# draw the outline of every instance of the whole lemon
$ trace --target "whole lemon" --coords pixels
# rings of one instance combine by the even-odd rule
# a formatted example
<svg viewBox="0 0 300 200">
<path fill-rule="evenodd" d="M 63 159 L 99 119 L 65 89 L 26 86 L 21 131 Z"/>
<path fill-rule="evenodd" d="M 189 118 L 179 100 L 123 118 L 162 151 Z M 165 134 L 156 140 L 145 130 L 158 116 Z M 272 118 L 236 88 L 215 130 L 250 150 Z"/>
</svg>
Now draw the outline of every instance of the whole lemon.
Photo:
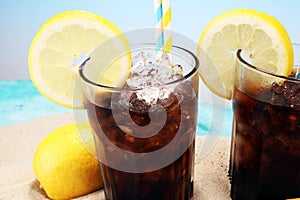
<svg viewBox="0 0 300 200">
<path fill-rule="evenodd" d="M 72 124 L 65 125 L 53 131 L 44 138 L 39 145 L 34 155 L 32 166 L 33 166 L 33 170 L 41 186 L 49 197 L 53 199 L 68 199 L 84 195 L 92 192 L 102 187 L 103 183 L 101 178 L 99 165 L 96 157 L 94 141 L 92 131 L 87 123 L 78 123 Z"/>
</svg>

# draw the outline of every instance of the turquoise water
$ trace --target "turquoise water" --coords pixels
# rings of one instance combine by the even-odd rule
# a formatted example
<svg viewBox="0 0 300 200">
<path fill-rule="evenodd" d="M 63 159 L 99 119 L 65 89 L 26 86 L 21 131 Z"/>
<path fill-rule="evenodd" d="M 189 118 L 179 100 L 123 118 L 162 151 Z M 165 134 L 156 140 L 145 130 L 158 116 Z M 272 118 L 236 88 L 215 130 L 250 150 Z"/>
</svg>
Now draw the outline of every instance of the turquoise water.
<svg viewBox="0 0 300 200">
<path fill-rule="evenodd" d="M 1 118 L 0 122 L 0 126 L 23 122 L 35 119 L 42 117 L 54 115 L 63 113 L 72 112 L 72 109 L 65 108 L 53 103 L 41 95 L 36 89 L 33 85 L 32 81 L 30 80 L 7 81 L 1 80 L 0 83 L 0 114 Z M 214 107 L 208 104 L 199 104 L 199 109 L 198 126 L 197 135 L 216 135 L 231 136 L 232 110 L 229 108 L 222 108 Z"/>
<path fill-rule="evenodd" d="M 35 88 L 31 80 L 6 81 L 0 80 L 0 116 L 1 114 L 0 126 L 8 125 L 10 124 L 22 122 L 42 117 L 56 114 L 61 113 L 71 112 L 72 110 L 59 106 L 53 103 L 41 95 Z"/>
</svg>

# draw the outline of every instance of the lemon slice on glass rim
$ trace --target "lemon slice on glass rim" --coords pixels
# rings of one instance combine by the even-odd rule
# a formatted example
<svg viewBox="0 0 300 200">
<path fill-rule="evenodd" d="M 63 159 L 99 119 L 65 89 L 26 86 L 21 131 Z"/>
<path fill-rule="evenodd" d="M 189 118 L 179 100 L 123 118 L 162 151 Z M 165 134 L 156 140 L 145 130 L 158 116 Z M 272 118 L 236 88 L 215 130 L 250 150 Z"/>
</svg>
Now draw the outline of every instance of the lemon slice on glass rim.
<svg viewBox="0 0 300 200">
<path fill-rule="evenodd" d="M 242 49 L 244 58 L 253 65 L 259 67 L 263 70 L 281 75 L 289 75 L 293 67 L 293 51 L 291 42 L 287 32 L 281 23 L 275 18 L 265 13 L 248 9 L 237 9 L 224 12 L 213 19 L 205 28 L 199 40 L 198 45 L 197 55 L 200 61 L 200 76 L 207 87 L 215 94 L 223 98 L 231 99 L 233 90 L 235 70 L 236 66 L 236 53 L 238 49 Z"/>
<path fill-rule="evenodd" d="M 104 43 L 107 45 L 102 46 L 102 50 L 106 55 L 100 56 L 96 58 L 98 62 L 97 71 L 99 78 L 97 83 L 112 87 L 118 84 L 128 76 L 131 64 L 131 59 L 130 48 L 127 39 L 117 27 L 106 19 L 96 14 L 85 11 L 73 10 L 57 14 L 43 24 L 36 34 L 31 44 L 28 57 L 28 64 L 30 76 L 35 86 L 41 94 L 57 104 L 70 108 L 81 109 L 85 108 L 83 95 L 77 86 L 78 73 L 80 64 L 101 44 Z M 108 65 L 112 61 L 106 60 L 114 57 L 118 57 L 118 61 Z M 106 42 L 113 38 L 112 42 Z"/>
</svg>

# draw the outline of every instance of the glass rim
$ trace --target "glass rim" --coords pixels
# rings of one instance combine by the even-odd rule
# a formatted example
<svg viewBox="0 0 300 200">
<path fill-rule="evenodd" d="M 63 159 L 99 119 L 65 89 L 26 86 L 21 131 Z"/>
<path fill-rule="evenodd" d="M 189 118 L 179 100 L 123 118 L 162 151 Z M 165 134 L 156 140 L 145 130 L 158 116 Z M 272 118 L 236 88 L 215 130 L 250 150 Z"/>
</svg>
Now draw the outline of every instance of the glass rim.
<svg viewBox="0 0 300 200">
<path fill-rule="evenodd" d="M 199 68 L 199 60 L 195 54 L 191 51 L 184 48 L 176 45 L 172 45 L 172 50 L 173 48 L 178 49 L 184 51 L 190 55 L 191 55 L 193 59 L 195 62 L 193 65 L 193 67 L 187 74 L 180 78 L 173 81 L 162 84 L 163 85 L 170 85 L 180 82 L 189 78 L 197 72 Z M 91 57 L 86 58 L 84 61 L 79 67 L 79 74 L 82 80 L 83 80 L 87 83 L 95 87 L 99 87 L 108 90 L 123 91 L 124 89 L 125 88 L 109 86 L 96 83 L 92 81 L 84 75 L 83 71 L 86 64 L 91 58 Z M 155 47 L 156 44 L 154 43 L 133 43 L 129 45 L 152 45 Z M 130 90 L 137 91 L 135 90 L 140 90 L 143 88 L 126 88 L 126 90 Z"/>
<path fill-rule="evenodd" d="M 243 50 L 242 49 L 238 49 L 236 53 L 236 56 L 239 62 L 243 64 L 247 67 L 252 69 L 263 74 L 264 74 L 278 78 L 283 79 L 285 79 L 290 81 L 299 82 L 300 84 L 300 79 L 298 79 L 294 77 L 281 75 L 270 72 L 267 71 L 257 67 L 251 64 L 244 59 L 242 55 Z"/>
</svg>

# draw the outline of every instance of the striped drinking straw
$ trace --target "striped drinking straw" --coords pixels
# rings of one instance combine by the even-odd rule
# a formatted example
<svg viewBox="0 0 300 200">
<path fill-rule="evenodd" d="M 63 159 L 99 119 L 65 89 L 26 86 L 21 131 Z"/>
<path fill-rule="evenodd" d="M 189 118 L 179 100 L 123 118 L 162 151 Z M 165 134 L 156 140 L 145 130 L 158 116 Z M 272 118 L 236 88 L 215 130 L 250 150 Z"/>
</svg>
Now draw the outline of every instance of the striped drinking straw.
<svg viewBox="0 0 300 200">
<path fill-rule="evenodd" d="M 170 53 L 172 46 L 171 22 L 171 11 L 170 0 L 154 0 L 155 19 L 156 27 L 156 44 L 157 54 L 160 55 L 163 53 Z"/>
</svg>

